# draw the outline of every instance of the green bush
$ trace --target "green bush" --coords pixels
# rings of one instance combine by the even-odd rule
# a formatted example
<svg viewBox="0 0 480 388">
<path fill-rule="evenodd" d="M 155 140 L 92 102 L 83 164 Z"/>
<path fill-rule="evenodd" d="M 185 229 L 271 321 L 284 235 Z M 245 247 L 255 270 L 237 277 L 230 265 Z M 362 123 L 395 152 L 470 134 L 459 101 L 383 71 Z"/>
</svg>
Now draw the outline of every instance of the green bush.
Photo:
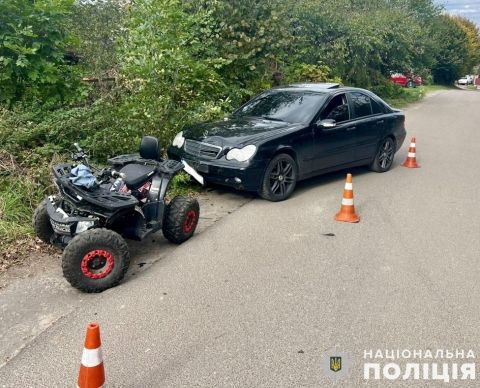
<svg viewBox="0 0 480 388">
<path fill-rule="evenodd" d="M 383 98 L 396 98 L 401 97 L 404 93 L 404 88 L 388 79 L 381 80 L 377 80 L 378 84 L 372 87 L 371 90 L 378 95 Z"/>
<path fill-rule="evenodd" d="M 74 67 L 67 65 L 64 58 L 69 42 L 69 36 L 66 23 L 68 15 L 73 5 L 73 0 L 46 0 L 32 1 L 2 0 L 0 7 L 0 103 L 10 104 L 25 99 L 38 99 L 42 101 L 48 101 L 63 102 L 72 98 L 76 98 L 79 85 L 79 79 Z"/>
</svg>

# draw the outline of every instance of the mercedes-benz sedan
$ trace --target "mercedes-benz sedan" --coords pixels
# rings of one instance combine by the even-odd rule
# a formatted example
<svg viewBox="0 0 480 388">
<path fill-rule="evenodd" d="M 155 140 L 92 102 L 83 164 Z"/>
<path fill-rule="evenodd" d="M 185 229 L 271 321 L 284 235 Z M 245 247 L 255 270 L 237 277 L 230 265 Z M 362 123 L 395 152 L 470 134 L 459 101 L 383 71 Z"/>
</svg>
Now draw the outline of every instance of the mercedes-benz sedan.
<svg viewBox="0 0 480 388">
<path fill-rule="evenodd" d="M 168 150 L 169 158 L 185 161 L 201 174 L 207 182 L 221 184 L 258 193 L 261 197 L 273 201 L 283 201 L 292 194 L 298 181 L 320 174 L 356 166 L 367 165 L 375 172 L 385 172 L 391 168 L 395 152 L 401 147 L 406 135 L 403 112 L 392 108 L 372 92 L 362 89 L 341 86 L 337 84 L 296 84 L 268 90 L 237 109 L 230 117 L 218 122 L 203 123 L 186 128 L 176 136 Z"/>
</svg>

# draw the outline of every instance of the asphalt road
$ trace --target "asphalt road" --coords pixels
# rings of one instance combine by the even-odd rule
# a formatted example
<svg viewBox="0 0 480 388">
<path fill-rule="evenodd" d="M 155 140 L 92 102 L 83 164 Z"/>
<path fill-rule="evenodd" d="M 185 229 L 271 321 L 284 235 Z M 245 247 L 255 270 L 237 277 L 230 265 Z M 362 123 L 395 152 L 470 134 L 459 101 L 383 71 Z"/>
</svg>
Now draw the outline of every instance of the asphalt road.
<svg viewBox="0 0 480 388">
<path fill-rule="evenodd" d="M 472 349 L 480 352 L 479 264 L 480 240 L 479 172 L 480 152 L 480 93 L 449 89 L 438 93 L 407 110 L 407 136 L 416 135 L 419 170 L 400 167 L 406 154 L 408 142 L 397 155 L 393 169 L 384 175 L 354 168 L 355 205 L 361 218 L 360 224 L 339 223 L 332 220 L 340 205 L 345 172 L 331 174 L 302 183 L 290 200 L 280 203 L 253 200 L 180 247 L 142 273 L 60 319 L 0 370 L 0 387 L 75 387 L 86 324 L 93 320 L 100 322 L 108 387 L 423 387 L 442 387 L 445 383 L 437 381 L 364 381 L 362 356 L 365 349 Z M 347 354 L 353 366 L 346 380 L 336 383 L 328 378 L 321 366 L 323 353 L 333 348 Z M 453 381 L 447 387 L 478 387 L 475 381 Z"/>
</svg>

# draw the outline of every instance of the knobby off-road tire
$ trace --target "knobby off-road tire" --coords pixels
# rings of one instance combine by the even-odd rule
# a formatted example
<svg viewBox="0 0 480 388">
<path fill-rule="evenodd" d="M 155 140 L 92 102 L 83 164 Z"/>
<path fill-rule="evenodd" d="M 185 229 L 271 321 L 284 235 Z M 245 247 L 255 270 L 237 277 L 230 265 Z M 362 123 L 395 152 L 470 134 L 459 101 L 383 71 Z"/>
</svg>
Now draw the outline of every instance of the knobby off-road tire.
<svg viewBox="0 0 480 388">
<path fill-rule="evenodd" d="M 36 236 L 42 241 L 48 244 L 51 244 L 51 240 L 54 234 L 54 231 L 52 227 L 50 222 L 50 218 L 47 211 L 47 199 L 44 199 L 37 207 L 34 212 L 33 217 L 33 225 Z"/>
<path fill-rule="evenodd" d="M 130 262 L 130 258 L 127 245 L 124 239 L 114 231 L 106 229 L 92 229 L 84 232 L 74 237 L 66 247 L 63 253 L 62 260 L 62 267 L 64 276 L 72 286 L 85 292 L 92 293 L 100 292 L 115 286 L 121 281 L 129 267 Z"/>
<path fill-rule="evenodd" d="M 374 159 L 369 166 L 370 170 L 381 173 L 388 171 L 391 167 L 393 163 L 395 152 L 395 141 L 390 137 L 386 137 L 388 138 L 383 139 L 380 144 L 378 148 Z"/>
<path fill-rule="evenodd" d="M 275 202 L 287 199 L 294 191 L 298 177 L 298 167 L 294 159 L 289 154 L 279 154 L 271 160 L 266 169 L 259 194 L 264 199 Z"/>
<path fill-rule="evenodd" d="M 194 233 L 197 226 L 200 212 L 199 204 L 197 199 L 183 196 L 177 196 L 171 201 L 167 207 L 163 226 L 162 230 L 165 237 L 171 242 L 176 244 L 180 244 L 189 239 Z"/>
</svg>

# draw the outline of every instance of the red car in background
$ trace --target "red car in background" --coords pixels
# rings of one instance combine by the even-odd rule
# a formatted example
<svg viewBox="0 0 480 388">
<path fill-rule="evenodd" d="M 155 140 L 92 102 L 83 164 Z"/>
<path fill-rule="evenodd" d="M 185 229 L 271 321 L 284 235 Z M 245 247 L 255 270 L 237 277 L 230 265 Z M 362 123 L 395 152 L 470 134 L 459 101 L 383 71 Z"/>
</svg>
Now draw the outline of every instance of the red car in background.
<svg viewBox="0 0 480 388">
<path fill-rule="evenodd" d="M 419 76 L 412 74 L 408 76 L 405 75 L 401 73 L 394 73 L 390 76 L 390 80 L 395 83 L 403 87 L 413 88 L 422 85 L 422 78 Z"/>
</svg>

